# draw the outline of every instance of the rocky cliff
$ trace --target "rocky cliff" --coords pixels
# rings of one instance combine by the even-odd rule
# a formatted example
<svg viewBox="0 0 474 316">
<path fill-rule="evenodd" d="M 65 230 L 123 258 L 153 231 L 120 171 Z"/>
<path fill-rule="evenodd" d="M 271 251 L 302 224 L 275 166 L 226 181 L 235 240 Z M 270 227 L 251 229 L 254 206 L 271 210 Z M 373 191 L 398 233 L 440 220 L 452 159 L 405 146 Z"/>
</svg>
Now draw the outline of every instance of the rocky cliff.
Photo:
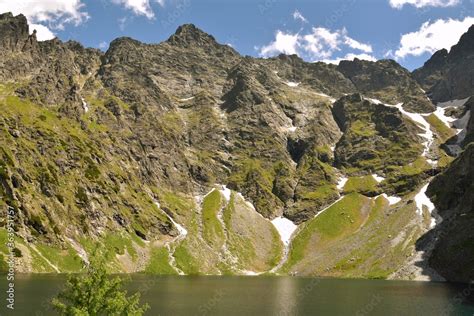
<svg viewBox="0 0 474 316">
<path fill-rule="evenodd" d="M 436 108 L 426 97 L 412 74 L 393 61 L 344 61 L 339 66 L 306 62 L 296 56 L 282 56 L 266 59 L 244 57 L 193 25 L 182 25 L 167 41 L 157 44 L 145 44 L 129 38 L 119 38 L 112 42 L 107 52 L 82 47 L 79 43 L 55 40 L 40 42 L 29 32 L 25 17 L 2 14 L 0 18 L 0 127 L 0 204 L 5 215 L 8 206 L 16 211 L 15 223 L 18 270 L 27 272 L 64 272 L 80 270 L 88 255 L 98 243 L 110 261 L 110 271 L 167 274 L 226 274 L 273 273 L 384 278 L 396 271 L 414 254 L 416 241 L 430 226 L 430 211 L 413 201 L 432 175 L 443 170 L 451 160 L 442 149 L 446 133 L 454 133 L 454 127 L 444 126 L 432 111 Z M 6 239 L 6 228 L 0 228 L 0 238 Z M 4 257 L 9 249 L 0 247 Z"/>
</svg>

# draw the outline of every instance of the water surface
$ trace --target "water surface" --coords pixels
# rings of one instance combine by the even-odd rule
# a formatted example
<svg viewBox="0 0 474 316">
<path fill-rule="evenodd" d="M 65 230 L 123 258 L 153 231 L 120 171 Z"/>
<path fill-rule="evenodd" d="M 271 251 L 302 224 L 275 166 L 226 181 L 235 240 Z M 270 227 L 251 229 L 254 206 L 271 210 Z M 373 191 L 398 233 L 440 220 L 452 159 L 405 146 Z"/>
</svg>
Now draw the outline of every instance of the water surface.
<svg viewBox="0 0 474 316">
<path fill-rule="evenodd" d="M 131 291 L 141 291 L 143 300 L 148 302 L 152 307 L 147 315 L 223 315 L 227 316 L 238 315 L 392 315 L 474 315 L 474 305 L 466 301 L 474 290 L 474 285 L 456 285 L 444 283 L 398 281 L 321 279 L 292 277 L 156 277 L 135 274 L 126 287 Z M 64 286 L 65 277 L 54 275 L 17 275 L 16 284 L 15 313 L 7 312 L 2 298 L 1 315 L 53 315 L 48 303 L 53 296 Z M 0 283 L 3 294 L 6 287 L 6 281 L 4 276 Z"/>
</svg>

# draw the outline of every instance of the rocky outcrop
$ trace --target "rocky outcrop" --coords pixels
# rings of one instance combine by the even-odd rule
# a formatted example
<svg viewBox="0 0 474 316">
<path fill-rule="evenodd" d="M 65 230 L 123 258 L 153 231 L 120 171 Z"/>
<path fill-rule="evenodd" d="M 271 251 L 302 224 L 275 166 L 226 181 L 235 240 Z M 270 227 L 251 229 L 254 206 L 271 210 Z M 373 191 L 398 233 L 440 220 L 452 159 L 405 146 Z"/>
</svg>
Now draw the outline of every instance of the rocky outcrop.
<svg viewBox="0 0 474 316">
<path fill-rule="evenodd" d="M 458 99 L 463 99 L 473 95 L 474 88 L 474 84 L 472 79 L 474 75 L 474 26 L 471 26 L 467 32 L 462 36 L 457 44 L 452 47 L 450 51 L 444 50 L 435 53 L 430 60 L 426 62 L 424 66 L 414 72 L 414 76 L 424 87 L 427 91 L 431 99 L 436 102 L 443 102 Z"/>
<path fill-rule="evenodd" d="M 474 280 L 474 246 L 472 242 L 474 239 L 474 233 L 471 228 L 474 223 L 474 144 L 471 143 L 459 157 L 453 162 L 449 168 L 435 178 L 428 187 L 427 194 L 435 204 L 442 221 L 437 229 L 439 237 L 432 255 L 429 260 L 430 265 L 444 277 L 448 280 L 458 282 L 465 282 Z"/>
<path fill-rule="evenodd" d="M 434 106 L 426 97 L 420 86 L 412 77 L 410 72 L 392 60 L 381 60 L 373 62 L 356 59 L 352 61 L 341 61 L 337 69 L 349 79 L 350 79 L 358 91 L 369 97 L 377 99 L 388 104 L 394 104 L 403 103 L 403 107 L 408 111 L 413 112 L 430 112 L 434 110 Z"/>
<path fill-rule="evenodd" d="M 422 87 L 427 91 L 428 91 L 442 79 L 447 69 L 448 65 L 447 56 L 448 58 L 448 50 L 443 49 L 434 53 L 432 57 L 424 63 L 423 67 L 417 69 L 413 72 L 413 76 Z"/>
<path fill-rule="evenodd" d="M 335 117 L 344 134 L 338 143 L 335 152 L 336 167 L 353 167 L 366 172 L 390 172 L 394 166 L 400 166 L 408 164 L 417 159 L 421 153 L 420 140 L 418 135 L 419 131 L 414 124 L 406 119 L 398 109 L 381 104 L 377 104 L 365 99 L 359 94 L 353 94 L 340 99 L 334 104 L 333 111 Z M 399 148 L 404 148 L 402 153 Z"/>
</svg>

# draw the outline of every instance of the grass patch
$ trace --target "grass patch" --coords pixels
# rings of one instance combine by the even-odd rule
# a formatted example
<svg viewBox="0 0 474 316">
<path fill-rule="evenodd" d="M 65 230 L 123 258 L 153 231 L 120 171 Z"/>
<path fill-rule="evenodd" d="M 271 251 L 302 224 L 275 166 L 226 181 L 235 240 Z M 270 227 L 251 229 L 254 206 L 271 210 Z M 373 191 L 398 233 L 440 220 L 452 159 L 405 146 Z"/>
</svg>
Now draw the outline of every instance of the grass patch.
<svg viewBox="0 0 474 316">
<path fill-rule="evenodd" d="M 344 187 L 342 191 L 346 194 L 355 193 L 353 192 L 364 194 L 373 194 L 371 195 L 377 194 L 379 190 L 378 187 L 378 183 L 371 174 L 366 176 L 358 177 L 350 177 Z"/>
<path fill-rule="evenodd" d="M 221 207 L 221 195 L 218 190 L 214 190 L 206 196 L 203 201 L 202 208 L 203 234 L 204 239 L 210 244 L 216 247 L 221 247 L 224 237 L 224 232 L 221 224 L 217 217 L 219 211 Z"/>
<path fill-rule="evenodd" d="M 445 125 L 444 122 L 439 119 L 435 114 L 432 114 L 427 117 L 425 117 L 426 120 L 434 130 L 439 137 L 441 144 L 445 142 L 456 134 L 454 130 Z"/>
<path fill-rule="evenodd" d="M 174 268 L 170 265 L 169 260 L 169 253 L 166 247 L 162 247 L 158 248 L 153 248 L 151 251 L 151 257 L 145 270 L 146 273 L 160 275 L 176 275 L 177 273 Z"/>
<path fill-rule="evenodd" d="M 72 248 L 70 248 L 63 250 L 43 244 L 39 244 L 35 246 L 41 253 L 44 257 L 48 259 L 51 263 L 58 267 L 61 272 L 77 272 L 81 270 L 83 266 L 82 260 L 76 253 Z"/>
<path fill-rule="evenodd" d="M 197 275 L 201 274 L 200 271 L 199 265 L 196 261 L 194 257 L 192 257 L 186 248 L 186 243 L 181 243 L 175 250 L 174 255 L 176 262 L 177 267 L 185 273 L 189 275 Z"/>
<path fill-rule="evenodd" d="M 288 260 L 285 264 L 282 270 L 286 271 L 304 258 L 308 250 L 308 245 L 311 243 L 313 247 L 317 244 L 323 244 L 330 240 L 341 238 L 357 229 L 361 225 L 363 218 L 361 212 L 368 199 L 360 194 L 353 193 L 346 196 L 340 201 L 330 207 L 323 213 L 306 223 L 293 240 L 290 250 Z M 312 237 L 317 237 L 314 241 Z"/>
</svg>

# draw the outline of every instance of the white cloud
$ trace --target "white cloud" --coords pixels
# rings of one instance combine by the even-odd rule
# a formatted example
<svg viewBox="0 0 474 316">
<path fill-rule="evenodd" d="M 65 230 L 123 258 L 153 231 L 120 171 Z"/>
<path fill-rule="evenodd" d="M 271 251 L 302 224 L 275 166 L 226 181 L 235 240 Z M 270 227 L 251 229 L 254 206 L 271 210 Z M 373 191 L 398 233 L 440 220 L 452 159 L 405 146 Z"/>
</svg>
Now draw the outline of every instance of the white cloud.
<svg viewBox="0 0 474 316">
<path fill-rule="evenodd" d="M 297 49 L 299 45 L 299 41 L 300 37 L 298 34 L 285 33 L 279 30 L 276 34 L 274 41 L 267 45 L 260 48 L 260 55 L 264 57 L 274 56 L 281 53 L 289 55 L 297 53 Z"/>
<path fill-rule="evenodd" d="M 304 23 L 308 23 L 308 20 L 297 10 L 295 10 L 293 14 L 293 18 L 296 20 L 299 20 Z"/>
<path fill-rule="evenodd" d="M 31 35 L 35 29 L 37 31 L 36 36 L 38 41 L 44 41 L 53 39 L 56 37 L 54 33 L 47 27 L 43 25 L 39 24 L 29 24 L 29 31 Z"/>
<path fill-rule="evenodd" d="M 372 46 L 368 44 L 362 43 L 351 38 L 346 36 L 344 42 L 345 44 L 354 49 L 362 51 L 366 53 L 372 53 L 373 51 Z"/>
<path fill-rule="evenodd" d="M 414 32 L 408 33 L 401 36 L 400 46 L 394 55 L 398 59 L 400 59 L 410 55 L 415 56 L 419 56 L 425 53 L 433 53 L 444 48 L 449 49 L 458 42 L 461 35 L 465 33 L 472 24 L 474 24 L 474 17 L 467 17 L 462 20 L 447 19 L 447 20 L 440 19 L 431 23 L 430 21 L 423 23 L 419 30 Z"/>
<path fill-rule="evenodd" d="M 98 46 L 99 49 L 103 50 L 107 49 L 107 48 L 109 45 L 107 42 L 103 41 L 99 43 Z"/>
<path fill-rule="evenodd" d="M 343 50 L 354 50 L 368 54 L 373 52 L 372 46 L 368 44 L 362 43 L 350 37 L 346 29 L 344 28 L 340 30 L 332 31 L 322 27 L 313 27 L 309 33 L 302 35 L 299 33 L 286 33 L 282 31 L 277 31 L 274 41 L 267 45 L 259 49 L 260 56 L 265 57 L 273 56 L 281 53 L 288 54 L 297 54 L 302 57 L 314 60 L 318 60 L 331 59 L 334 53 Z"/>
<path fill-rule="evenodd" d="M 321 27 L 313 28 L 312 29 L 312 33 L 308 34 L 303 37 L 304 41 L 303 46 L 307 53 L 311 54 L 315 59 L 324 58 L 328 58 L 332 55 L 334 51 L 340 50 L 339 46 L 341 41 L 339 39 L 340 35 L 338 31 L 332 32 L 329 30 Z"/>
<path fill-rule="evenodd" d="M 420 8 L 429 6 L 436 7 L 445 7 L 454 6 L 460 3 L 462 1 L 458 0 L 390 0 L 390 4 L 393 8 L 400 9 L 406 4 L 415 6 L 416 8 Z"/>
<path fill-rule="evenodd" d="M 79 0 L 50 0 L 46 1 L 28 0 L 18 1 L 4 0 L 0 0 L 0 12 L 11 12 L 16 15 L 21 13 L 25 15 L 30 23 L 37 23 L 48 24 L 49 28 L 56 29 L 63 29 L 65 24 L 73 24 L 77 26 L 87 20 L 90 16 L 86 12 L 82 11 L 84 4 Z"/>
<path fill-rule="evenodd" d="M 112 0 L 113 3 L 124 6 L 126 9 L 130 9 L 131 10 L 137 15 L 142 15 L 150 19 L 154 18 L 154 13 L 151 7 L 151 5 L 150 0 Z M 164 6 L 165 4 L 165 0 L 156 0 L 154 1 L 160 5 L 160 6 Z"/>
</svg>

